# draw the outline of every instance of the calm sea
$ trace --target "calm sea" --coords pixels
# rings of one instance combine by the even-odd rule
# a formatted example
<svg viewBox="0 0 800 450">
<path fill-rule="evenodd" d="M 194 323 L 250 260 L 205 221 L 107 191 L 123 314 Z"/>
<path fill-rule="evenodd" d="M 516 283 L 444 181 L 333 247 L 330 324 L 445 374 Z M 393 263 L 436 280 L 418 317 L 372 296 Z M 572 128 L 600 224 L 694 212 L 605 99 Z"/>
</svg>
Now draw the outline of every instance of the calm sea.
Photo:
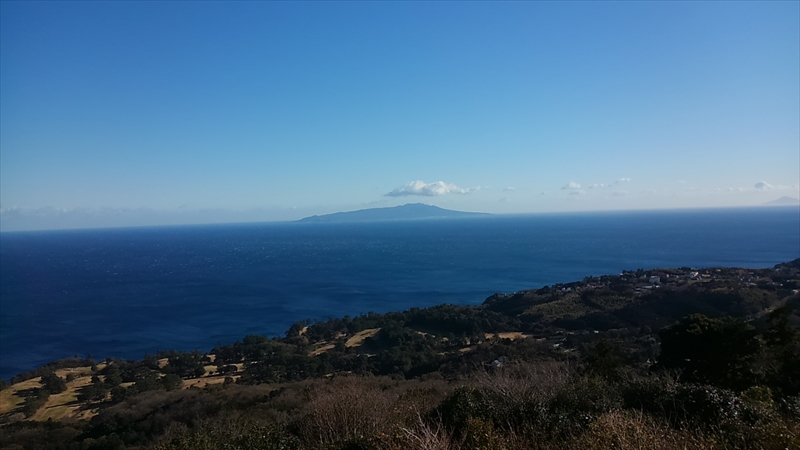
<svg viewBox="0 0 800 450">
<path fill-rule="evenodd" d="M 495 292 L 510 292 L 636 268 L 726 266 L 767 267 L 800 257 L 800 208 L 730 209 L 726 210 L 564 214 L 498 217 L 475 219 L 359 224 L 305 224 L 291 223 L 0 233 L 0 377 L 5 378 L 62 357 L 79 356 L 139 358 L 160 349 L 207 350 L 220 343 L 230 343 L 248 334 L 282 335 L 291 324 L 305 318 L 319 319 L 428 306 L 445 302 L 476 305 Z"/>
</svg>

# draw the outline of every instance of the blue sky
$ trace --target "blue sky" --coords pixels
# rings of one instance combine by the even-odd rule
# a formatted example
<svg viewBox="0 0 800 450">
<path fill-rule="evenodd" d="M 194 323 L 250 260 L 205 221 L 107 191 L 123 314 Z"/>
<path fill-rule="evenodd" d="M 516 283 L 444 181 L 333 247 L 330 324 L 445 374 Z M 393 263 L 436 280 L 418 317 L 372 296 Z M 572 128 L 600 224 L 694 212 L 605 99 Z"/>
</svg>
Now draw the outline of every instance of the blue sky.
<svg viewBox="0 0 800 450">
<path fill-rule="evenodd" d="M 420 202 L 455 209 L 501 213 L 737 206 L 757 205 L 783 196 L 800 197 L 800 3 L 796 2 L 436 2 L 306 2 L 302 3 L 220 2 L 1 2 L 0 12 L 0 230 L 295 219 L 312 214 Z"/>
</svg>

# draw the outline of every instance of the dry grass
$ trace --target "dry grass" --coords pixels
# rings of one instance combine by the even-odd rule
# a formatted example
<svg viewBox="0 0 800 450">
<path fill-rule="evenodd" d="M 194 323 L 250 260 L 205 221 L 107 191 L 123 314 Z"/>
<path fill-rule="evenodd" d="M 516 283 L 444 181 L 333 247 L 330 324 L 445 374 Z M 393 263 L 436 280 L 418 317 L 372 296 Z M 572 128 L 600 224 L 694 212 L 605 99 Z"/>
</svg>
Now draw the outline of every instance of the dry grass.
<svg viewBox="0 0 800 450">
<path fill-rule="evenodd" d="M 538 364 L 528 363 L 510 364 L 500 369 L 489 372 L 479 371 L 472 376 L 472 382 L 475 386 L 498 395 L 505 400 L 512 402 L 532 401 L 543 402 L 551 398 L 557 390 L 568 383 L 570 375 L 570 370 L 566 364 L 558 362 L 543 362 Z"/>
<path fill-rule="evenodd" d="M 358 442 L 368 437 L 387 434 L 398 417 L 394 412 L 397 396 L 389 393 L 374 385 L 366 385 L 363 379 L 354 377 L 347 378 L 332 381 L 329 385 L 311 392 L 307 407 L 307 413 L 301 422 L 302 434 L 310 443 L 322 446 L 330 446 L 345 442 Z"/>
<path fill-rule="evenodd" d="M 83 409 L 77 402 L 78 390 L 91 383 L 91 367 L 83 367 L 57 370 L 56 374 L 64 379 L 69 374 L 76 378 L 66 384 L 67 388 L 64 392 L 50 395 L 47 401 L 29 420 L 44 421 L 49 419 L 56 420 L 74 420 L 80 417 L 90 417 L 94 414 Z M 30 390 L 40 388 L 40 376 L 13 385 L 0 392 L 0 415 L 10 415 L 23 405 L 24 399 L 21 393 Z"/>
<path fill-rule="evenodd" d="M 91 384 L 91 370 L 67 384 L 67 389 L 62 393 L 50 395 L 45 405 L 36 412 L 29 420 L 43 421 L 48 419 L 57 420 L 72 419 L 83 412 L 81 405 L 77 403 L 78 391 L 81 388 Z"/>
<path fill-rule="evenodd" d="M 515 340 L 520 339 L 525 339 L 531 337 L 532 335 L 521 332 L 503 332 L 499 333 L 485 333 L 485 338 L 488 339 L 496 338 L 505 339 Z"/>
<path fill-rule="evenodd" d="M 213 376 L 209 376 L 195 379 L 184 380 L 182 387 L 183 389 L 194 388 L 203 388 L 207 386 L 215 385 L 224 383 L 225 379 L 229 377 L 235 380 L 239 379 L 241 375 L 217 375 Z"/>
<path fill-rule="evenodd" d="M 403 448 L 418 450 L 456 450 L 460 449 L 460 445 L 455 442 L 452 437 L 447 431 L 440 420 L 436 420 L 432 424 L 424 420 L 418 415 L 417 420 L 413 427 L 402 429 L 405 439 Z"/>
<path fill-rule="evenodd" d="M 345 347 L 356 347 L 362 345 L 365 340 L 377 334 L 380 330 L 380 328 L 375 328 L 371 329 L 366 329 L 359 332 L 345 341 Z M 320 346 L 309 353 L 309 356 L 318 356 L 326 352 L 335 348 L 336 344 L 324 341 L 321 341 L 316 344 Z M 336 336 L 335 340 L 339 340 L 347 336 L 345 334 L 341 333 Z"/>
<path fill-rule="evenodd" d="M 309 353 L 309 356 L 318 356 L 334 348 L 335 348 L 335 344 L 326 344 L 314 350 Z"/>
<path fill-rule="evenodd" d="M 380 330 L 380 328 L 374 328 L 372 329 L 366 329 L 361 331 L 357 333 L 346 341 L 345 346 L 348 347 L 355 347 L 359 346 L 368 338 L 375 336 Z"/>
<path fill-rule="evenodd" d="M 335 378 L 323 385 L 318 385 L 309 392 L 303 415 L 298 422 L 300 434 L 312 448 L 333 446 L 348 443 L 357 443 L 394 448 L 409 448 L 397 444 L 407 441 L 408 430 L 424 431 L 408 425 L 419 421 L 420 414 L 430 410 L 440 403 L 452 389 L 446 382 L 439 380 L 413 382 L 398 384 L 392 380 L 367 377 L 348 376 Z"/>
<path fill-rule="evenodd" d="M 599 417 L 590 427 L 588 431 L 575 438 L 570 447 L 574 449 L 604 449 L 639 450 L 707 450 L 724 448 L 711 436 L 704 435 L 699 432 L 680 431 L 670 427 L 666 423 L 654 419 L 640 412 L 620 411 L 605 414 Z"/>
<path fill-rule="evenodd" d="M 13 385 L 0 392 L 0 414 L 5 414 L 21 406 L 24 401 L 24 397 L 16 395 L 21 391 L 37 388 L 41 387 L 40 381 L 42 377 L 36 377 Z"/>
</svg>

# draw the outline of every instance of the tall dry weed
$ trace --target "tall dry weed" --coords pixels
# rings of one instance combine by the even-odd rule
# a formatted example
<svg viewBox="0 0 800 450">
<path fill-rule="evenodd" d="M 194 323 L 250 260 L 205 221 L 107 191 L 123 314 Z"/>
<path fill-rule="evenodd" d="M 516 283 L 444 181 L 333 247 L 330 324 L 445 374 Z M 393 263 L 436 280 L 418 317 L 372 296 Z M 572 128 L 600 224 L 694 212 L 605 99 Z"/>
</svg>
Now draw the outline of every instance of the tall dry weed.
<svg viewBox="0 0 800 450">
<path fill-rule="evenodd" d="M 454 441 L 452 436 L 445 428 L 441 420 L 424 420 L 421 415 L 417 415 L 417 419 L 413 426 L 402 429 L 404 440 L 400 448 L 411 450 L 460 450 L 460 445 Z"/>
<path fill-rule="evenodd" d="M 503 399 L 513 403 L 528 402 L 546 402 L 562 387 L 570 380 L 570 369 L 565 363 L 555 362 L 530 363 L 529 362 L 508 364 L 498 369 L 487 372 L 483 370 L 472 375 L 471 381 L 474 386 L 496 395 Z"/>
<path fill-rule="evenodd" d="M 589 450 L 611 449 L 622 450 L 704 450 L 721 449 L 714 436 L 705 435 L 698 430 L 679 430 L 672 428 L 665 421 L 657 420 L 643 413 L 634 411 L 615 411 L 602 415 L 590 425 L 588 430 L 574 438 L 569 447 L 574 449 Z"/>
<path fill-rule="evenodd" d="M 382 388 L 379 383 L 368 378 L 358 377 L 345 377 L 333 381 L 310 392 L 305 414 L 297 424 L 301 435 L 311 446 L 334 446 L 348 444 L 366 445 L 388 437 L 399 435 L 405 420 L 411 413 L 399 404 L 399 396 L 391 390 Z"/>
</svg>

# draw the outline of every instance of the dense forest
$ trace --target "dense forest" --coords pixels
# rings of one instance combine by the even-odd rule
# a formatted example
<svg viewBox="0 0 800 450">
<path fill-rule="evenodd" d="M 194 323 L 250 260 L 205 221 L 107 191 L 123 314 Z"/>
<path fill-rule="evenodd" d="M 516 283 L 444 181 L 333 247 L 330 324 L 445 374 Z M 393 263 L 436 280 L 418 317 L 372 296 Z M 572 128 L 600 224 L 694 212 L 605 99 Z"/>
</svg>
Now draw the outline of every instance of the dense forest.
<svg viewBox="0 0 800 450">
<path fill-rule="evenodd" d="M 686 268 L 632 271 L 510 294 L 495 294 L 477 307 L 450 305 L 293 324 L 284 337 L 250 336 L 206 352 L 163 351 L 139 360 L 72 358 L 55 362 L 0 383 L 0 449 L 362 449 L 731 448 L 800 449 L 800 259 L 768 269 Z"/>
</svg>

